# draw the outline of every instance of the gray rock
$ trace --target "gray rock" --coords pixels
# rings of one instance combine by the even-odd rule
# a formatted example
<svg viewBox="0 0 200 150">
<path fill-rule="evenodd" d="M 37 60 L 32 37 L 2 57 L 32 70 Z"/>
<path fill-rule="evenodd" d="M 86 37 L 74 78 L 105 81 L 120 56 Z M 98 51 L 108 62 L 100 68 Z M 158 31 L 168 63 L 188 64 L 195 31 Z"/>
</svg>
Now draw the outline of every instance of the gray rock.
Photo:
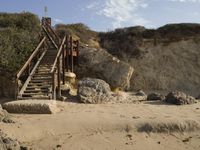
<svg viewBox="0 0 200 150">
<path fill-rule="evenodd" d="M 111 94 L 110 86 L 104 81 L 99 79 L 85 78 L 84 79 L 78 82 L 78 91 L 77 95 L 78 95 L 80 101 L 84 103 L 97 104 L 109 102 L 112 97 Z"/>
<path fill-rule="evenodd" d="M 200 100 L 200 95 L 195 99 Z"/>
<path fill-rule="evenodd" d="M 140 90 L 134 95 L 139 96 L 146 96 L 145 92 L 141 90 Z"/>
<path fill-rule="evenodd" d="M 165 101 L 166 102 L 171 104 L 182 105 L 187 104 L 191 104 L 196 103 L 196 102 L 195 98 L 184 93 L 179 91 L 173 91 L 175 92 L 171 92 L 166 96 Z"/>
<path fill-rule="evenodd" d="M 0 108 L 0 122 L 9 123 L 15 123 L 10 117 L 9 113 L 5 110 Z"/>
<path fill-rule="evenodd" d="M 8 137 L 5 137 L 7 136 L 0 131 L 0 150 L 21 150 L 19 142 L 16 140 L 12 139 Z"/>
<path fill-rule="evenodd" d="M 133 68 L 128 64 L 114 57 L 106 51 L 103 49 L 99 49 L 89 48 L 88 47 L 80 49 L 79 67 L 77 69 L 78 74 L 79 78 L 86 77 L 97 78 L 101 79 L 105 81 L 113 88 L 117 88 L 128 89 L 130 86 L 130 80 L 133 72 Z"/>
<path fill-rule="evenodd" d="M 154 101 L 155 100 L 164 100 L 165 98 L 166 97 L 161 94 L 155 93 L 150 93 L 149 95 L 148 93 L 147 100 L 153 101 L 152 100 Z"/>
</svg>

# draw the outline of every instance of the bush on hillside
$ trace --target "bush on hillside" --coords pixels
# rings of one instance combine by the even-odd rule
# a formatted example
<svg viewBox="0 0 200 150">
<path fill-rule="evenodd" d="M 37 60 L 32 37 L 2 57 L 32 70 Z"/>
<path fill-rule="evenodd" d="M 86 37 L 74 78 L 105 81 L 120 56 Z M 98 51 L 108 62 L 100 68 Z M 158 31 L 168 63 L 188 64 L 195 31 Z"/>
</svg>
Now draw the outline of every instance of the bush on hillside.
<svg viewBox="0 0 200 150">
<path fill-rule="evenodd" d="M 80 41 L 82 44 L 86 44 L 92 47 L 98 47 L 98 33 L 89 29 L 90 28 L 85 25 L 81 23 L 76 23 L 78 24 L 70 24 L 66 25 L 62 24 L 58 24 L 55 26 L 56 30 L 60 37 L 64 37 L 66 35 L 70 35 L 74 37 L 75 39 L 80 40 Z"/>
<path fill-rule="evenodd" d="M 13 14 L 1 13 L 0 16 L 0 73 L 8 72 L 14 75 L 19 68 L 24 64 L 28 57 L 38 44 L 38 34 L 40 30 L 40 21 L 38 17 L 36 15 L 29 13 Z"/>
</svg>

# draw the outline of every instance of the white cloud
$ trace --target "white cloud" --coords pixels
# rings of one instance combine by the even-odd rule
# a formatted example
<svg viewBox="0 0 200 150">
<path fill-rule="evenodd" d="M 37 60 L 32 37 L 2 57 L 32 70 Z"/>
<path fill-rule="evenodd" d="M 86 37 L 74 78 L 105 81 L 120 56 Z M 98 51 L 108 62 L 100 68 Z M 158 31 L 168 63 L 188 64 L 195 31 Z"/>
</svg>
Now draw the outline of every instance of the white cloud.
<svg viewBox="0 0 200 150">
<path fill-rule="evenodd" d="M 91 4 L 86 7 L 89 9 L 93 9 L 97 11 L 96 13 L 99 15 L 104 16 L 113 20 L 112 24 L 114 28 L 122 27 L 123 24 L 127 24 L 138 25 L 144 25 L 148 24 L 149 21 L 139 15 L 138 12 L 139 9 L 143 9 L 149 6 L 148 5 L 148 4 L 143 1 L 145 0 L 104 0 L 104 3 L 102 3 L 102 1 L 98 3 L 98 2 L 91 3 Z"/>
<path fill-rule="evenodd" d="M 171 0 L 169 1 L 176 2 L 200 2 L 200 0 Z"/>
<path fill-rule="evenodd" d="M 97 7 L 99 3 L 97 2 L 92 2 L 94 3 L 91 3 L 85 7 L 88 9 L 93 9 Z"/>
<path fill-rule="evenodd" d="M 63 23 L 63 20 L 55 18 L 56 19 L 53 19 L 55 23 Z"/>
</svg>

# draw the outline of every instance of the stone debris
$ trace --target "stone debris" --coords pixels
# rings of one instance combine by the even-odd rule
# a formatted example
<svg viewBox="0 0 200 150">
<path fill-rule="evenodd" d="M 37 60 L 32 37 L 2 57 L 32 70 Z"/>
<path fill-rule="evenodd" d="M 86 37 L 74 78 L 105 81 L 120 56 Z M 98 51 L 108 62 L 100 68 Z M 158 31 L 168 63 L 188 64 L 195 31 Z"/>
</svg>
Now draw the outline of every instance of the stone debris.
<svg viewBox="0 0 200 150">
<path fill-rule="evenodd" d="M 150 93 L 149 95 L 148 93 L 147 100 L 153 101 L 158 100 L 164 100 L 165 98 L 166 97 L 161 94 L 157 93 Z"/>
<path fill-rule="evenodd" d="M 179 105 L 192 104 L 196 103 L 196 102 L 195 98 L 184 93 L 179 91 L 173 91 L 175 92 L 171 92 L 166 96 L 165 101 L 166 102 L 172 104 Z"/>
<path fill-rule="evenodd" d="M 10 138 L 8 137 L 0 130 L 0 150 L 21 150 L 21 149 L 20 145 L 18 141 Z"/>
</svg>

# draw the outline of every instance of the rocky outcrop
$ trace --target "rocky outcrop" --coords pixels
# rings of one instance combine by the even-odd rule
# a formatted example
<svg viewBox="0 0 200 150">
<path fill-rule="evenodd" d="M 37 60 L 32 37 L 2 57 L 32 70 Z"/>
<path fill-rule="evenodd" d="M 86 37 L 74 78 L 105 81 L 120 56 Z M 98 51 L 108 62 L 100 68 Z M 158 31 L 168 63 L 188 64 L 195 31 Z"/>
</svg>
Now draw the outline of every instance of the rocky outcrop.
<svg viewBox="0 0 200 150">
<path fill-rule="evenodd" d="M 15 123 L 11 118 L 10 114 L 5 110 L 1 108 L 1 105 L 0 108 L 0 122 L 9 123 Z"/>
<path fill-rule="evenodd" d="M 99 79 L 85 78 L 83 80 L 79 81 L 78 86 L 78 92 L 77 94 L 80 101 L 84 103 L 96 104 L 105 103 L 111 100 L 112 97 L 111 94 L 110 86 L 104 81 Z"/>
<path fill-rule="evenodd" d="M 141 90 L 140 90 L 138 91 L 137 91 L 135 95 L 138 96 L 147 96 L 145 92 Z"/>
<path fill-rule="evenodd" d="M 124 89 L 125 89 L 129 88 L 130 84 L 130 80 L 133 72 L 133 68 L 131 66 L 124 62 L 119 60 L 111 55 L 103 49 L 86 48 L 82 48 L 80 51 L 79 66 L 77 71 L 79 78 L 81 77 L 85 77 L 98 78 L 103 80 L 107 82 L 112 88 L 116 88 L 118 87 Z"/>
<path fill-rule="evenodd" d="M 184 93 L 179 91 L 174 91 L 176 92 L 171 92 L 166 96 L 165 101 L 166 102 L 171 104 L 182 105 L 187 104 L 191 104 L 196 103 L 196 102 L 195 98 Z"/>
<path fill-rule="evenodd" d="M 147 100 L 153 101 L 158 100 L 164 100 L 165 98 L 166 97 L 161 94 L 157 93 L 150 93 L 149 95 L 148 93 Z"/>
<path fill-rule="evenodd" d="M 5 135 L 1 130 L 0 133 L 0 150 L 21 150 L 21 149 L 20 145 L 18 141 L 10 138 Z"/>
</svg>

